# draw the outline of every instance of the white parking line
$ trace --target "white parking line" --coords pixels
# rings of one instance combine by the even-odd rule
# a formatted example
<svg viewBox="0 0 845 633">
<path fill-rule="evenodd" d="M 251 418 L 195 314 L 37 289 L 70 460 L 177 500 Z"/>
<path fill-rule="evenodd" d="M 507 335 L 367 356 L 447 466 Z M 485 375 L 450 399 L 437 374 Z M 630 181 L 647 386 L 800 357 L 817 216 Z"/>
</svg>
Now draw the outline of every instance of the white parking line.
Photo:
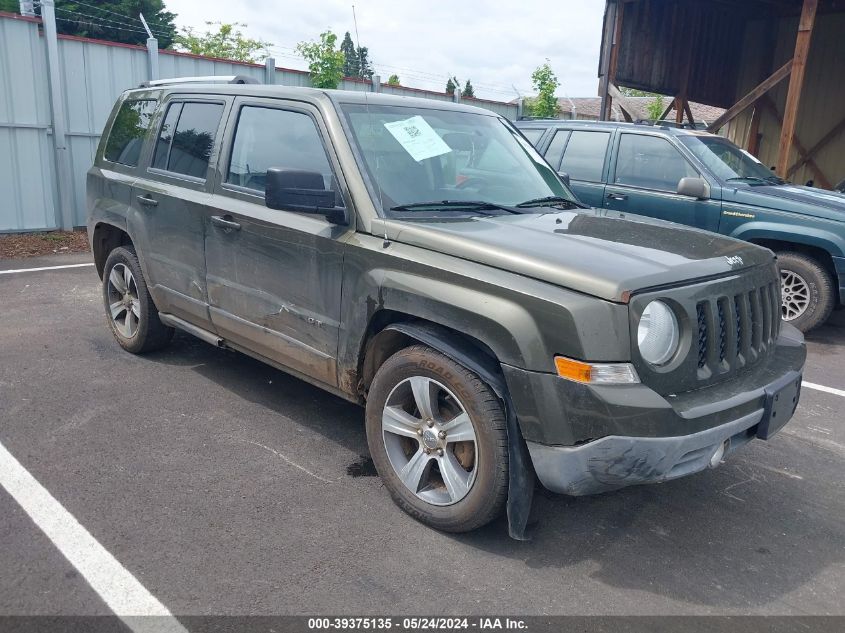
<svg viewBox="0 0 845 633">
<path fill-rule="evenodd" d="M 805 387 L 819 391 L 843 397 L 845 397 L 845 390 L 842 390 L 813 383 L 804 381 L 802 384 Z"/>
<path fill-rule="evenodd" d="M 153 631 L 166 631 L 170 633 L 187 633 L 186 629 L 173 617 L 169 610 L 142 586 L 139 581 L 114 558 L 17 460 L 0 442 L 0 483 L 99 595 L 111 610 L 124 621 L 128 627 L 137 633 Z M 161 616 L 154 618 L 146 618 L 133 616 Z"/>
<path fill-rule="evenodd" d="M 0 275 L 7 274 L 12 274 L 28 272 L 33 272 L 49 270 L 57 270 L 92 266 L 96 265 L 92 262 L 88 263 L 73 264 L 41 267 L 37 267 L 20 269 L 0 270 Z"/>
</svg>

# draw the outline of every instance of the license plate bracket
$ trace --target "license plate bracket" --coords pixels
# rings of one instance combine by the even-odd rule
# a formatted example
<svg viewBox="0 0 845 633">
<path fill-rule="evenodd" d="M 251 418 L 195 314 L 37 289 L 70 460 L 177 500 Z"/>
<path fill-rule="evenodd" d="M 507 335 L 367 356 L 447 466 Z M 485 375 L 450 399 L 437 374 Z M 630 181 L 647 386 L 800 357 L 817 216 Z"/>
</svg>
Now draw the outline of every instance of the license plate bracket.
<svg viewBox="0 0 845 633">
<path fill-rule="evenodd" d="M 783 427 L 791 418 L 797 406 L 800 396 L 802 376 L 796 372 L 790 372 L 776 382 L 769 385 L 765 388 L 765 399 L 764 412 L 757 429 L 757 437 L 764 440 L 769 439 Z"/>
</svg>

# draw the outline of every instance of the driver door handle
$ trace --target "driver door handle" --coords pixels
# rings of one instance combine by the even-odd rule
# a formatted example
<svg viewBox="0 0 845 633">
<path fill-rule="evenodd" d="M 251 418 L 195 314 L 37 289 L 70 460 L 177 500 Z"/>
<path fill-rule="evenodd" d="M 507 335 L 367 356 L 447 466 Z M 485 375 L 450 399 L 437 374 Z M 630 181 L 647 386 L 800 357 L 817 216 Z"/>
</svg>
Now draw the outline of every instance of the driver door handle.
<svg viewBox="0 0 845 633">
<path fill-rule="evenodd" d="M 613 193 L 608 193 L 606 197 L 611 200 L 627 200 L 628 198 L 629 197 L 625 194 Z"/>
<path fill-rule="evenodd" d="M 211 223 L 226 230 L 240 230 L 242 225 L 232 220 L 232 216 L 228 215 L 223 216 L 211 216 Z"/>
</svg>

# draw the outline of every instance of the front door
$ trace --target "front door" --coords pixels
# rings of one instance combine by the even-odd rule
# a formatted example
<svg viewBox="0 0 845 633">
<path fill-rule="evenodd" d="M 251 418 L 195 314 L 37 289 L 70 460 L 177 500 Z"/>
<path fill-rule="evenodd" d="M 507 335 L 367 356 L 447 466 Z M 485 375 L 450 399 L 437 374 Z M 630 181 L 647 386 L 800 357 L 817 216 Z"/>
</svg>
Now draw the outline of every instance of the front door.
<svg viewBox="0 0 845 633">
<path fill-rule="evenodd" d="M 228 123 L 227 140 L 205 232 L 207 279 L 211 318 L 218 334 L 228 341 L 289 368 L 333 386 L 337 385 L 336 362 L 340 315 L 344 238 L 350 236 L 351 227 L 334 225 L 323 216 L 290 211 L 268 209 L 263 202 L 267 168 L 289 168 L 322 173 L 326 187 L 337 191 L 338 205 L 344 205 L 333 157 L 327 151 L 329 138 L 318 112 L 304 104 L 271 99 L 237 99 Z"/>
<path fill-rule="evenodd" d="M 713 231 L 718 231 L 721 201 L 717 200 L 701 200 L 677 194 L 678 182 L 685 177 L 702 177 L 693 166 L 667 138 L 656 135 L 624 132 L 620 136 L 615 160 L 611 168 L 611 176 L 604 191 L 604 206 L 611 209 L 658 218 Z"/>
<path fill-rule="evenodd" d="M 604 178 L 607 149 L 612 132 L 593 130 L 573 130 L 566 139 L 559 170 L 569 175 L 572 190 L 583 203 L 600 209 L 603 205 L 603 197 L 605 189 Z M 558 136 L 562 136 L 565 132 L 559 131 L 548 150 L 552 151 Z"/>
<path fill-rule="evenodd" d="M 209 327 L 207 294 L 205 286 L 205 262 L 203 228 L 207 206 L 211 199 L 211 189 L 208 180 L 225 107 L 225 100 L 191 96 L 184 100 L 175 97 L 165 104 L 147 169 L 133 185 L 132 204 L 139 219 L 134 233 L 142 256 L 151 293 L 159 310 L 177 316 L 202 327 Z"/>
</svg>

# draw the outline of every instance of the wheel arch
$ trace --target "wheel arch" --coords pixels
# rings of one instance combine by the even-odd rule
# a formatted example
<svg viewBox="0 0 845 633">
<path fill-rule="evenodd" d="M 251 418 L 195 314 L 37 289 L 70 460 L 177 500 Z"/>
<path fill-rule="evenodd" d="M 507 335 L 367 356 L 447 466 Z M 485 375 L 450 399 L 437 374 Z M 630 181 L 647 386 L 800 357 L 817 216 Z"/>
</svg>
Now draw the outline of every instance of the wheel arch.
<svg viewBox="0 0 845 633">
<path fill-rule="evenodd" d="M 746 240 L 751 243 L 768 248 L 775 252 L 790 252 L 807 256 L 816 261 L 823 267 L 833 280 L 837 280 L 838 277 L 831 251 L 818 245 L 801 241 L 800 240 L 801 235 L 796 235 L 794 239 L 787 240 L 778 238 L 762 237 L 755 237 Z"/>
<path fill-rule="evenodd" d="M 126 245 L 135 246 L 127 231 L 123 228 L 106 222 L 100 222 L 95 225 L 92 238 L 92 248 L 96 269 L 99 276 L 102 280 L 106 259 L 111 251 L 120 246 Z"/>
</svg>

